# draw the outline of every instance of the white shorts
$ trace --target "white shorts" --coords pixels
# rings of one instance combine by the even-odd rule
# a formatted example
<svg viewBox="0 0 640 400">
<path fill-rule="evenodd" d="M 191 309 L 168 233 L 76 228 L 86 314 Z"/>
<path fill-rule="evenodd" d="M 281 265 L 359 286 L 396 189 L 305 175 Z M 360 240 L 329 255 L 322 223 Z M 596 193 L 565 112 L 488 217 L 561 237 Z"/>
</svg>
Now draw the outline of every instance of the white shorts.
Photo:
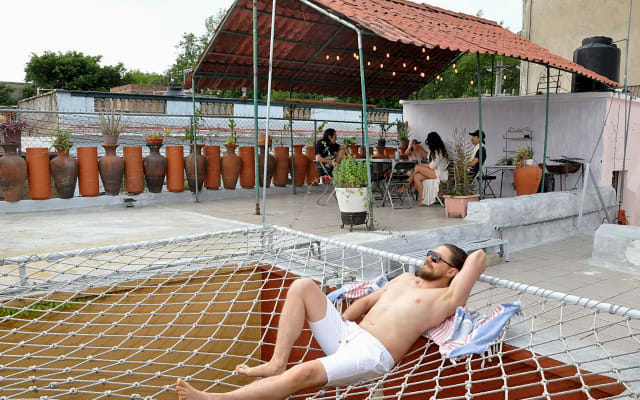
<svg viewBox="0 0 640 400">
<path fill-rule="evenodd" d="M 321 347 L 326 356 L 319 359 L 326 371 L 328 380 L 327 386 L 343 386 L 378 377 L 390 371 L 395 364 L 393 358 L 384 346 L 371 334 L 352 321 L 343 321 L 340 314 L 327 298 L 327 310 L 324 318 L 316 322 L 308 322 L 314 337 Z"/>
</svg>

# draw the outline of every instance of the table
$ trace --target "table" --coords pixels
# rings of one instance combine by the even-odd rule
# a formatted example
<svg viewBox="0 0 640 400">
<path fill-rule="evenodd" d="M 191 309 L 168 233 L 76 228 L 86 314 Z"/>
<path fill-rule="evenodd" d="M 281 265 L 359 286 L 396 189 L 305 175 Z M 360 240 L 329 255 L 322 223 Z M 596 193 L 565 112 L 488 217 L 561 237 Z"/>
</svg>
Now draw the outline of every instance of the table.
<svg viewBox="0 0 640 400">
<path fill-rule="evenodd" d="M 484 166 L 484 171 L 485 171 L 484 175 L 496 175 L 496 177 L 499 172 L 501 175 L 501 180 L 500 193 L 499 197 L 502 198 L 503 187 L 504 173 L 507 170 L 515 170 L 516 166 L 514 165 L 491 165 L 489 166 Z"/>
</svg>

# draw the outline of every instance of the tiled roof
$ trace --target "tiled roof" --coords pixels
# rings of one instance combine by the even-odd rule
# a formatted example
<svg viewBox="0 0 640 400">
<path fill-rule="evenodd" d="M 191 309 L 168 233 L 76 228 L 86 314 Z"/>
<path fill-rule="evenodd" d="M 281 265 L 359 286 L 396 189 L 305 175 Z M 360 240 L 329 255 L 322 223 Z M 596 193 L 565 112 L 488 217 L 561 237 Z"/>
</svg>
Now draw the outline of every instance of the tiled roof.
<svg viewBox="0 0 640 400">
<path fill-rule="evenodd" d="M 423 4 L 419 4 L 404 0 L 310 0 L 316 5 L 362 29 L 367 96 L 404 98 L 420 88 L 432 77 L 438 74 L 463 52 L 503 55 L 537 63 L 580 74 L 612 86 L 619 84 L 559 56 L 511 32 L 492 21 Z M 354 32 L 297 0 L 278 0 L 276 12 L 273 76 L 273 89 L 347 96 L 360 96 L 359 61 L 354 57 L 357 52 L 357 37 Z M 239 0 L 228 12 L 228 18 L 211 41 L 209 49 L 197 71 L 196 80 L 197 88 L 253 88 L 252 54 L 252 0 Z M 258 0 L 258 33 L 259 77 L 261 89 L 266 89 L 268 65 L 272 1 Z M 190 78 L 185 86 L 191 87 Z"/>
</svg>

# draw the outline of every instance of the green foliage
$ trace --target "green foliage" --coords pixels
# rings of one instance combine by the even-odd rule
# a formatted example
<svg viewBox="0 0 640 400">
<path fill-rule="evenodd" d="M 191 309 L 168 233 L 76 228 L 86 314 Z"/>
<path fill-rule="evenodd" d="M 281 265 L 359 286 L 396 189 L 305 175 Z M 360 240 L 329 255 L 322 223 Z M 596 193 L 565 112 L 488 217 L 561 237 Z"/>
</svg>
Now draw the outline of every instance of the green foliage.
<svg viewBox="0 0 640 400">
<path fill-rule="evenodd" d="M 155 131 L 148 133 L 145 134 L 145 137 L 149 139 L 163 139 L 170 136 L 172 131 L 170 128 L 165 128 L 162 132 L 160 131 Z"/>
<path fill-rule="evenodd" d="M 122 63 L 112 66 L 99 66 L 102 56 L 86 56 L 81 52 L 71 51 L 64 53 L 45 52 L 40 56 L 33 53 L 25 68 L 25 80 L 34 82 L 37 87 L 45 88 L 74 90 L 97 91 L 108 91 L 110 88 L 124 84 L 123 77 L 125 73 L 125 69 Z"/>
<path fill-rule="evenodd" d="M 345 146 L 349 146 L 354 145 L 357 143 L 355 137 L 345 137 L 343 140 L 343 145 Z"/>
<path fill-rule="evenodd" d="M 185 134 L 183 138 L 183 141 L 193 143 L 195 138 L 195 133 L 199 127 L 200 123 L 202 119 L 200 110 L 196 108 L 195 113 L 195 119 L 193 119 L 191 124 L 187 127 L 185 129 Z"/>
<path fill-rule="evenodd" d="M 29 98 L 32 97 L 36 96 L 36 89 L 30 84 L 28 84 L 23 87 L 21 95 L 21 99 Z"/>
<path fill-rule="evenodd" d="M 6 84 L 0 83 L 0 105 L 7 106 L 13 105 L 17 104 L 17 100 L 14 99 L 11 95 L 15 90 L 15 89 L 8 86 Z"/>
<path fill-rule="evenodd" d="M 335 168 L 333 172 L 334 177 L 334 181 L 337 187 L 344 188 L 348 188 L 367 187 L 367 167 L 365 162 L 355 160 L 354 156 L 348 155 L 343 158 L 343 159 Z"/>
<path fill-rule="evenodd" d="M 403 122 L 399 120 L 396 120 L 397 130 L 397 139 L 400 140 L 408 140 L 409 138 L 409 133 L 408 120 L 407 122 Z"/>
<path fill-rule="evenodd" d="M 123 129 L 120 124 L 121 123 L 122 113 L 121 113 L 116 116 L 115 111 L 112 110 L 111 113 L 107 114 L 100 113 L 99 116 L 101 129 L 103 136 L 119 136 Z"/>
<path fill-rule="evenodd" d="M 499 160 L 498 159 L 497 165 L 508 165 L 506 166 L 514 165 L 514 159 L 511 157 L 504 157 Z"/>
<path fill-rule="evenodd" d="M 238 138 L 238 134 L 236 128 L 237 128 L 236 123 L 234 119 L 230 119 L 228 124 L 229 132 L 230 130 L 230 135 L 226 140 L 225 144 L 237 144 Z"/>
<path fill-rule="evenodd" d="M 534 152 L 532 147 L 528 147 L 520 148 L 515 151 L 515 155 L 514 159 L 516 167 L 517 166 L 522 166 L 524 165 L 524 161 L 528 159 L 533 159 Z"/>
<path fill-rule="evenodd" d="M 51 146 L 56 149 L 59 153 L 66 152 L 72 147 L 71 136 L 72 130 L 62 129 L 58 125 L 54 131 L 53 136 L 54 134 L 54 140 Z"/>
<path fill-rule="evenodd" d="M 477 61 L 475 53 L 469 53 L 460 57 L 455 64 L 456 68 L 452 65 L 440 74 L 442 80 L 434 79 L 425 86 L 410 96 L 409 100 L 454 98 L 477 97 L 478 93 L 477 80 Z M 520 65 L 520 60 L 504 56 L 494 56 L 494 65 L 497 65 L 498 61 L 502 60 L 504 65 L 511 67 L 503 72 L 506 77 L 503 81 L 503 90 L 509 94 L 519 95 L 520 78 L 519 71 L 515 66 Z M 492 56 L 488 54 L 480 54 L 481 76 L 481 93 L 492 93 L 492 82 L 495 86 L 495 79 L 492 81 L 491 64 L 492 66 Z"/>
<path fill-rule="evenodd" d="M 126 72 L 123 77 L 123 82 L 126 84 L 153 85 L 163 85 L 167 84 L 167 78 L 165 75 L 157 73 L 149 73 L 143 72 L 139 70 L 131 70 Z"/>
<path fill-rule="evenodd" d="M 452 167 L 449 171 L 449 175 L 447 183 L 447 195 L 464 196 L 473 194 L 472 187 L 472 181 L 473 177 L 469 174 L 469 160 L 473 148 L 468 138 L 466 130 L 459 132 L 455 128 L 453 135 L 451 150 L 449 152 L 450 163 L 452 163 Z"/>
<path fill-rule="evenodd" d="M 46 301 L 40 300 L 30 304 L 26 307 L 20 306 L 6 306 L 0 307 L 0 315 L 4 320 L 9 319 L 36 319 L 50 310 L 54 310 L 57 312 L 65 311 L 78 308 L 84 304 L 96 298 L 98 296 L 91 296 L 89 297 L 85 297 L 73 299 L 66 301 Z"/>
</svg>

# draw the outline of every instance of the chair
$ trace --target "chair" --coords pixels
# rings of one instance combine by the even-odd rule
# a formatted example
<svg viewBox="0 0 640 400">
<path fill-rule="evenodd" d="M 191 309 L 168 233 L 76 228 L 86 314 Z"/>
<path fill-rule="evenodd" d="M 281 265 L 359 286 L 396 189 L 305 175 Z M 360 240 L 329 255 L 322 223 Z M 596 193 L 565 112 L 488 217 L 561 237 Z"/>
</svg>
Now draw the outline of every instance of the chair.
<svg viewBox="0 0 640 400">
<path fill-rule="evenodd" d="M 415 167 L 415 163 L 410 161 L 398 161 L 393 163 L 387 182 L 385 184 L 385 196 L 389 201 L 393 209 L 402 208 L 408 208 L 413 207 L 414 202 L 410 186 L 411 182 L 409 177 Z M 397 192 L 396 189 L 403 187 L 403 192 Z M 405 199 L 408 200 L 409 206 L 404 205 Z"/>
<path fill-rule="evenodd" d="M 327 168 L 325 163 L 313 160 L 313 162 L 319 174 L 320 178 L 320 183 L 325 185 L 325 189 L 316 201 L 317 204 L 321 206 L 325 206 L 331 198 L 335 196 L 335 185 L 333 179 L 332 173 L 332 169 Z"/>
<path fill-rule="evenodd" d="M 497 179 L 498 178 L 494 175 L 484 175 L 482 176 L 483 184 L 483 198 L 487 198 L 487 190 L 488 188 L 491 193 L 492 197 L 495 198 L 497 197 L 494 191 L 491 186 L 491 182 Z"/>
</svg>

